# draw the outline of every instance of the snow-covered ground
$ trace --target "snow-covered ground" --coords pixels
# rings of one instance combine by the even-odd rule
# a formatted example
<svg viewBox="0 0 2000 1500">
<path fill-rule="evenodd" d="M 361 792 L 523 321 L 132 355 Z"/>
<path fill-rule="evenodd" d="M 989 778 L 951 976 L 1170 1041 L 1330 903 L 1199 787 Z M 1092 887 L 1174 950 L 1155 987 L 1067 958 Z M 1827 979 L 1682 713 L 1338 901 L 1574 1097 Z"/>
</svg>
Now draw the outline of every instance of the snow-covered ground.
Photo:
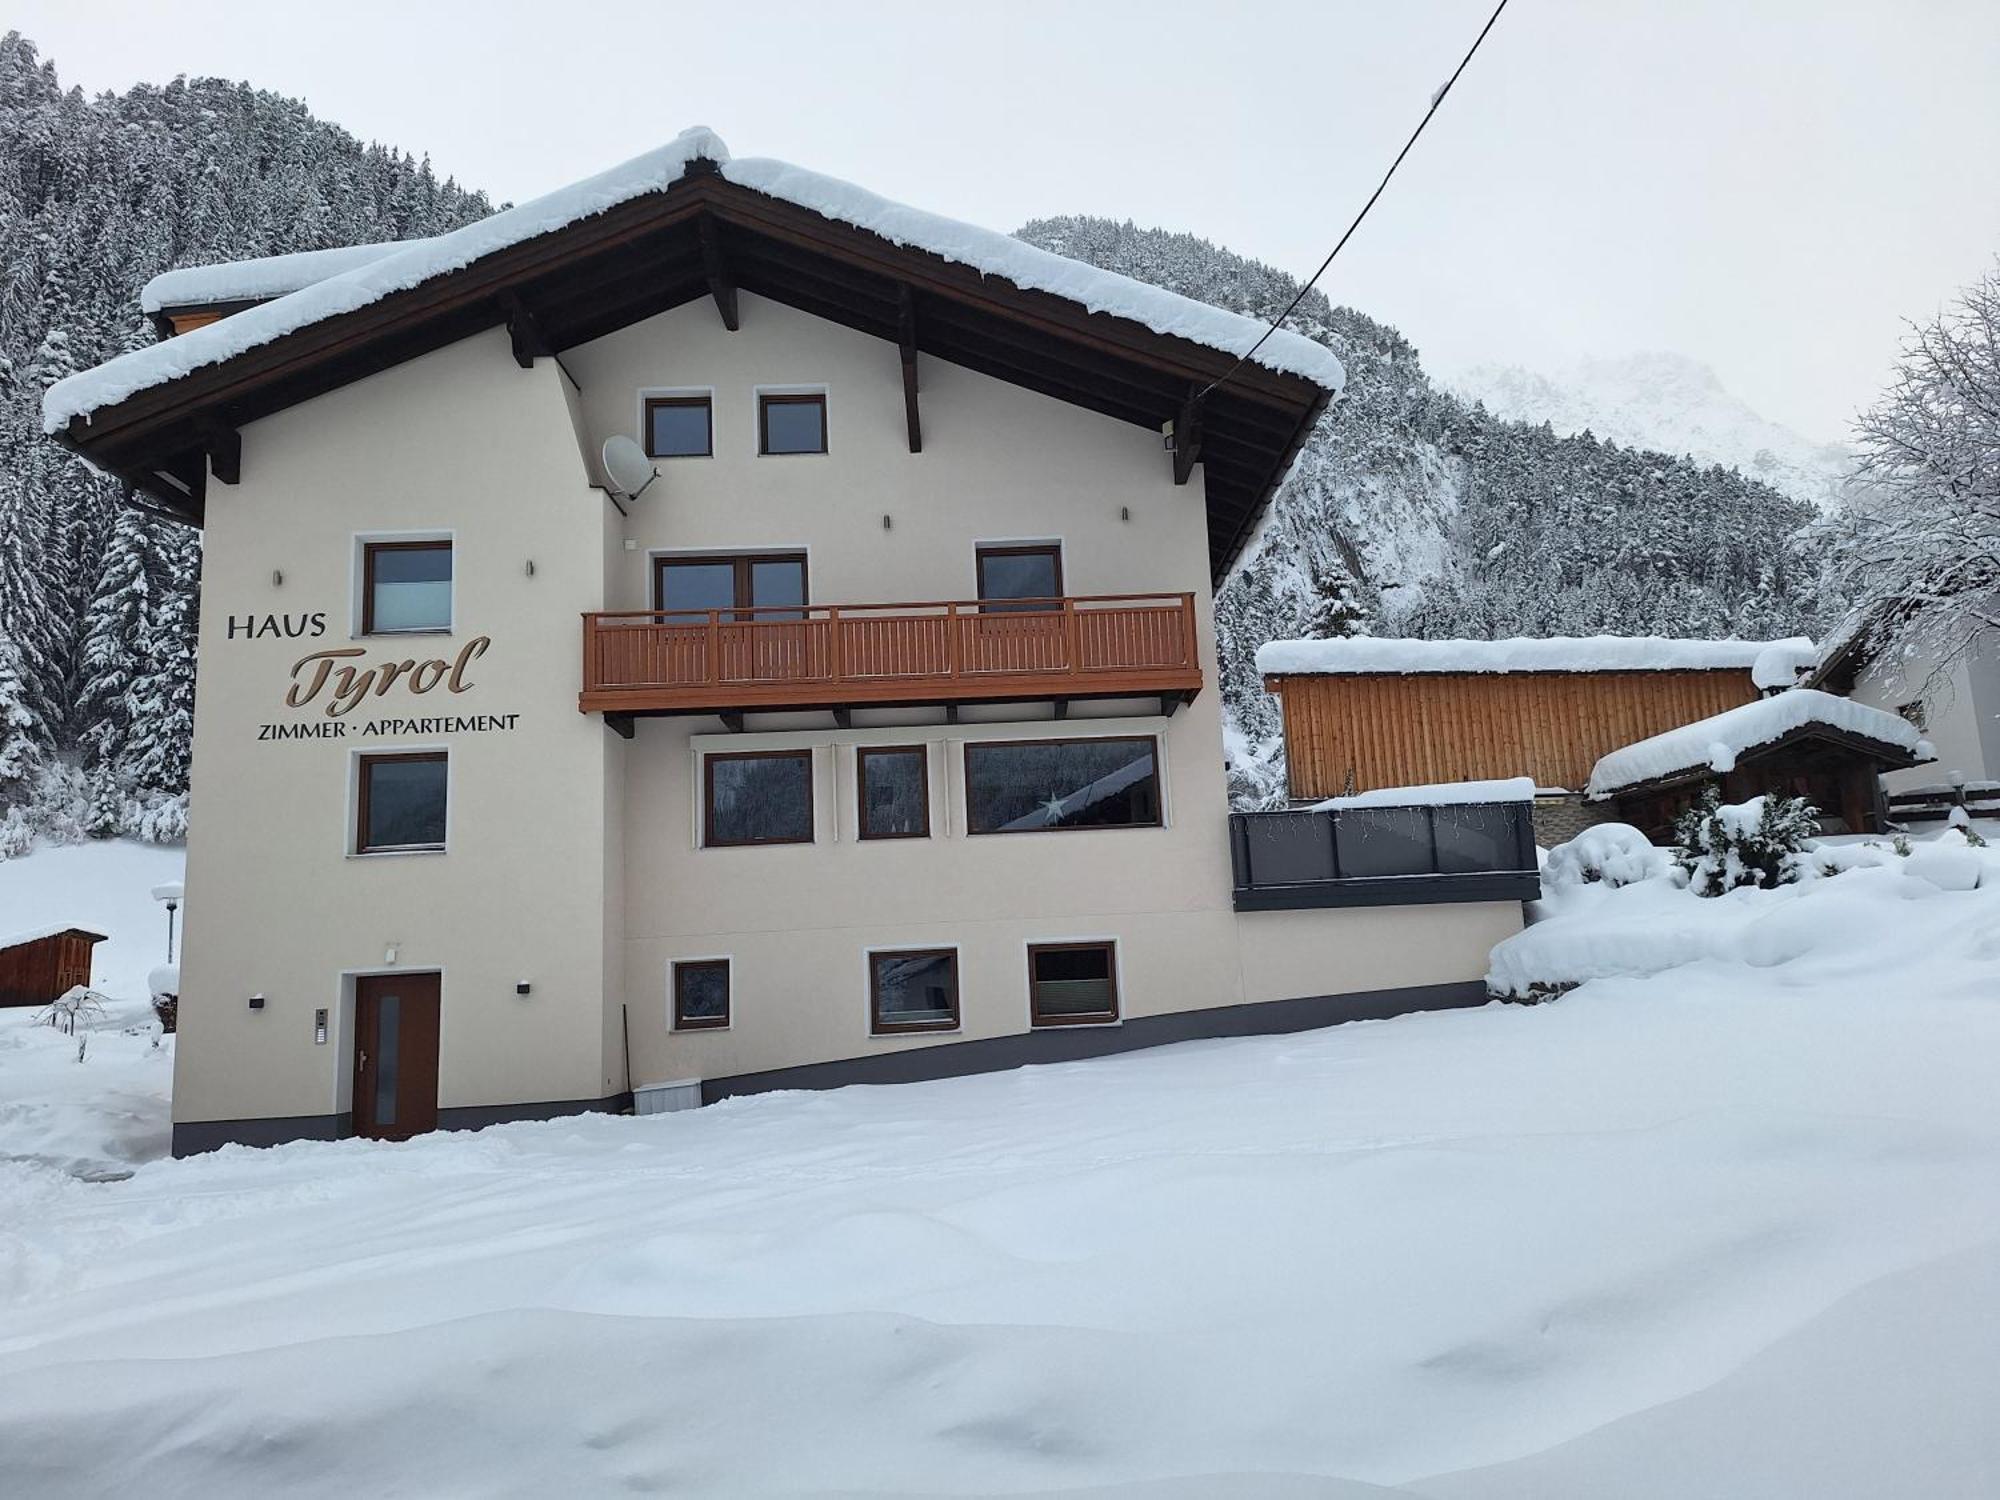
<svg viewBox="0 0 2000 1500">
<path fill-rule="evenodd" d="M 59 924 L 83 927 L 108 937 L 94 949 L 92 985 L 111 1000 L 77 1038 L 34 1024 L 35 1008 L 0 1008 L 0 1174 L 21 1162 L 35 1162 L 57 1171 L 95 1176 L 124 1173 L 130 1164 L 163 1157 L 168 1150 L 173 1041 L 156 1037 L 146 977 L 165 957 L 167 911 L 150 893 L 155 886 L 182 880 L 183 850 L 118 841 L 40 849 L 28 857 L 0 862 L 0 937 Z M 0 1275 L 5 1275 L 7 1203 L 0 1197 Z"/>
<path fill-rule="evenodd" d="M 1728 1500 L 2000 1495 L 2000 1089 L 2000 858 L 1978 854 L 1977 889 L 1950 889 L 1847 850 L 1848 872 L 1787 890 L 1702 900 L 1654 882 L 1561 897 L 1525 936 L 1559 955 L 1630 907 L 1662 907 L 1678 925 L 1728 924 L 1740 939 L 1584 985 L 1558 1000 L 1175 1048 L 956 1081 L 747 1098 L 693 1113 L 528 1124 L 394 1145 L 308 1144 L 141 1165 L 129 1181 L 88 1184 L 48 1167 L 0 1161 L 0 1492 L 25 1495 L 1042 1494 Z"/>
</svg>

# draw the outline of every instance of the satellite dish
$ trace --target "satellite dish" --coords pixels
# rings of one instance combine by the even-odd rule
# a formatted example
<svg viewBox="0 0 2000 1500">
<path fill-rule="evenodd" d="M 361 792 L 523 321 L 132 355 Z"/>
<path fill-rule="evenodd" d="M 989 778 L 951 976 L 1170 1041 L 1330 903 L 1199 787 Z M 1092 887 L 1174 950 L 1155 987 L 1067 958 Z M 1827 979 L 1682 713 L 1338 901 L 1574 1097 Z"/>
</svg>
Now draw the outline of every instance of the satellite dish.
<svg viewBox="0 0 2000 1500">
<path fill-rule="evenodd" d="M 640 445 L 628 435 L 615 434 L 604 442 L 601 452 L 602 467 L 615 491 L 630 499 L 635 499 L 659 477 L 658 472 Z"/>
</svg>

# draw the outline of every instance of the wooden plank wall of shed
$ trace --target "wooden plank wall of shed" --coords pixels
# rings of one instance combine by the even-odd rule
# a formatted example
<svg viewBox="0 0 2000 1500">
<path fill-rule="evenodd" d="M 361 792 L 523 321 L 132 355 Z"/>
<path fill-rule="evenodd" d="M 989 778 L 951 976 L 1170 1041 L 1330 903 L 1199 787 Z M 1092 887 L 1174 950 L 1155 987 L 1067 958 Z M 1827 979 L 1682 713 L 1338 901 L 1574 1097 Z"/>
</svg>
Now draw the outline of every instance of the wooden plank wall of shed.
<svg viewBox="0 0 2000 1500">
<path fill-rule="evenodd" d="M 1582 790 L 1596 760 L 1611 750 L 1746 703 L 1759 696 L 1747 669 L 1649 672 L 1431 674 L 1273 677 L 1268 682 L 1281 699 L 1290 791 L 1294 798 L 1334 797 L 1346 791 L 1351 770 L 1354 790 L 1531 775 L 1539 786 Z"/>
</svg>

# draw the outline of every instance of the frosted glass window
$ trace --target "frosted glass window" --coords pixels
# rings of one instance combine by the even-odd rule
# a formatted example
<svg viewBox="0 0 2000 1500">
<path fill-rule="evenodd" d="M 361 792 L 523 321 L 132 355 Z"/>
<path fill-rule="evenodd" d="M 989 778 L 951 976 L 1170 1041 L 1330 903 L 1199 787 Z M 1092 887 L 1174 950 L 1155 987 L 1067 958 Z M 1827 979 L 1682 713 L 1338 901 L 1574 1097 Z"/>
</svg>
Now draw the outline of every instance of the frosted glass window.
<svg viewBox="0 0 2000 1500">
<path fill-rule="evenodd" d="M 370 543 L 365 546 L 363 634 L 414 631 L 447 631 L 451 628 L 453 557 L 450 542 L 418 542 Z"/>
</svg>

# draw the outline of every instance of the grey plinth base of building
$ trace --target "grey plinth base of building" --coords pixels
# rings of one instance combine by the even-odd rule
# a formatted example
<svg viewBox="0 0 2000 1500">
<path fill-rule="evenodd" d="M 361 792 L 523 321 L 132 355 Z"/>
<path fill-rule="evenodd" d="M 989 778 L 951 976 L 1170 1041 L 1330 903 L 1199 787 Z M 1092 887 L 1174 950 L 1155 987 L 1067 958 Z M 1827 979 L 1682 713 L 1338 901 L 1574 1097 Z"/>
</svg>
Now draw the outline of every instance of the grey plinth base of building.
<svg viewBox="0 0 2000 1500">
<path fill-rule="evenodd" d="M 1112 1026 L 1056 1028 L 705 1080 L 700 1084 L 702 1103 L 767 1091 L 918 1082 L 1011 1069 L 1025 1065 L 1089 1059 L 1184 1041 L 1301 1032 L 1346 1022 L 1481 1005 L 1491 999 L 1479 980 L 1245 1004 L 1133 1018 Z M 350 1115 L 333 1115 L 175 1123 L 172 1151 L 179 1158 L 231 1145 L 270 1146 L 296 1140 L 335 1140 L 353 1133 Z M 633 1106 L 630 1093 L 598 1099 L 452 1108 L 439 1110 L 439 1130 L 473 1130 L 496 1124 L 554 1118 L 586 1112 L 621 1112 Z"/>
</svg>

